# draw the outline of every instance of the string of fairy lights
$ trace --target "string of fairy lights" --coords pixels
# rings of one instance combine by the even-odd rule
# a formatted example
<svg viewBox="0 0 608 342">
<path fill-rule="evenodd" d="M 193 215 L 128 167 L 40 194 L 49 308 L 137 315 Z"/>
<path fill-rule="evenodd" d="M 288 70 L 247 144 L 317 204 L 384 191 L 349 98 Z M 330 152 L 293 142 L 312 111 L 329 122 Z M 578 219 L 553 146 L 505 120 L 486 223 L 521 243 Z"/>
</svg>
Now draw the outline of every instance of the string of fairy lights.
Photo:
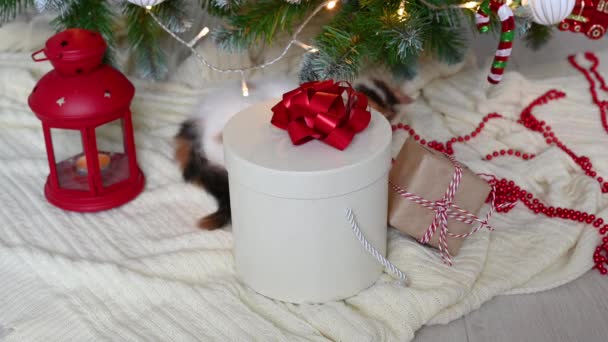
<svg viewBox="0 0 608 342">
<path fill-rule="evenodd" d="M 292 35 L 290 40 L 278 56 L 266 62 L 244 67 L 235 67 L 225 68 L 214 65 L 197 50 L 195 49 L 195 45 L 211 31 L 208 27 L 204 27 L 193 39 L 188 42 L 183 39 L 170 29 L 156 16 L 152 10 L 153 6 L 145 6 L 147 12 L 162 29 L 182 45 L 189 49 L 202 66 L 219 73 L 240 73 L 241 79 L 241 90 L 243 96 L 249 96 L 249 90 L 246 78 L 248 72 L 265 68 L 274 64 L 284 58 L 291 47 L 296 45 L 308 52 L 313 53 L 318 52 L 318 48 L 300 41 L 298 38 L 302 31 L 315 16 L 324 9 L 331 11 L 337 7 L 338 0 L 330 0 L 322 3 L 313 10 L 297 28 Z M 456 8 L 476 9 L 480 4 L 476 1 L 470 1 L 462 4 L 446 5 L 440 6 L 430 3 L 425 0 L 419 0 L 426 6 L 435 10 L 444 10 Z M 402 1 L 398 9 L 397 14 L 401 17 L 406 16 L 405 7 L 405 1 Z M 514 0 L 507 0 L 507 4 L 511 4 Z"/>
</svg>

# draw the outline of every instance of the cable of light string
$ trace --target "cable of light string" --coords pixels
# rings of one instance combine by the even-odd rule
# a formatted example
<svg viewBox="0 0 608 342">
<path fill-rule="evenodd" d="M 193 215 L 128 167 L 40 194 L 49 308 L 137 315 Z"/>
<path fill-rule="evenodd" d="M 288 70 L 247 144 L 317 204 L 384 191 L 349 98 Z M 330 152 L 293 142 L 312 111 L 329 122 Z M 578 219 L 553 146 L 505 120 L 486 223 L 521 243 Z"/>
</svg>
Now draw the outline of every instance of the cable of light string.
<svg viewBox="0 0 608 342">
<path fill-rule="evenodd" d="M 294 44 L 309 52 L 315 53 L 319 50 L 313 46 L 303 43 L 297 39 L 302 31 L 315 16 L 324 8 L 331 10 L 335 8 L 337 4 L 337 0 L 330 0 L 319 4 L 306 18 L 293 33 L 288 43 L 279 55 L 267 62 L 262 63 L 245 67 L 239 67 L 223 68 L 212 64 L 194 48 L 197 42 L 209 32 L 208 28 L 204 27 L 195 38 L 188 43 L 171 30 L 154 14 L 152 6 L 146 6 L 147 12 L 160 27 L 173 38 L 181 44 L 188 48 L 198 61 L 204 66 L 216 72 L 223 73 L 240 73 L 241 77 L 241 88 L 243 96 L 249 96 L 249 91 L 246 80 L 246 73 L 254 70 L 263 69 L 278 62 L 285 57 L 288 51 Z M 474 8 L 478 6 L 478 2 L 472 1 L 457 5 L 439 6 L 430 3 L 424 0 L 420 0 L 424 5 L 435 10 L 440 10 L 452 8 Z M 403 10 L 401 6 L 398 12 L 401 17 L 404 13 Z"/>
<path fill-rule="evenodd" d="M 308 24 L 312 18 L 316 16 L 324 7 L 330 10 L 335 8 L 337 1 L 333 0 L 324 2 L 315 8 L 297 28 L 292 35 L 291 39 L 279 55 L 269 61 L 262 63 L 245 67 L 239 67 L 223 68 L 212 64 L 194 48 L 196 42 L 206 35 L 210 30 L 206 27 L 191 41 L 187 42 L 180 37 L 166 26 L 154 13 L 152 7 L 146 7 L 148 15 L 167 33 L 178 42 L 188 48 L 198 61 L 204 66 L 216 72 L 223 73 L 240 73 L 241 77 L 241 87 L 243 96 L 248 96 L 249 93 L 246 81 L 246 73 L 255 70 L 262 69 L 274 64 L 284 58 L 290 48 L 295 44 L 310 52 L 315 52 L 319 50 L 309 45 L 303 43 L 298 40 L 298 37 L 302 31 Z"/>
</svg>

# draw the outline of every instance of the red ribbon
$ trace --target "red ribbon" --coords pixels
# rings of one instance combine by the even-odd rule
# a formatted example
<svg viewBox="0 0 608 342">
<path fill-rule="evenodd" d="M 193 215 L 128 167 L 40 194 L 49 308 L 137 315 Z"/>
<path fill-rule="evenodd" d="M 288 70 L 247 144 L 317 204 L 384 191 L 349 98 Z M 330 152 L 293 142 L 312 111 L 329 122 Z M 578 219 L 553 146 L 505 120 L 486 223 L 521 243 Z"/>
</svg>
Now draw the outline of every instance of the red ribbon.
<svg viewBox="0 0 608 342">
<path fill-rule="evenodd" d="M 332 79 L 325 81 L 303 83 L 299 88 L 283 94 L 283 99 L 271 109 L 274 113 L 270 123 L 280 128 L 287 130 L 293 144 L 298 145 L 303 144 L 313 139 L 317 139 L 340 150 L 344 150 L 351 142 L 355 135 L 367 127 L 371 119 L 371 113 L 367 110 L 368 104 L 367 96 L 354 90 L 348 82 L 334 82 Z M 346 96 L 346 104 L 343 97 Z M 345 83 L 346 86 L 339 85 Z"/>
</svg>

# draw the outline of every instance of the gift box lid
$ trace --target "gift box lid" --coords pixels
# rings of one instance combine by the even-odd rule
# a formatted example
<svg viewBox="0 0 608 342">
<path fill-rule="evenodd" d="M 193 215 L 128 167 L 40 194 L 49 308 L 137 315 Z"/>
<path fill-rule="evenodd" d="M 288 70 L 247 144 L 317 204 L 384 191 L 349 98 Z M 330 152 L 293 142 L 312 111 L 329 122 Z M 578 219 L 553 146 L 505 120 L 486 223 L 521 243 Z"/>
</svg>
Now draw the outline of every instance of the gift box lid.
<svg viewBox="0 0 608 342">
<path fill-rule="evenodd" d="M 272 109 L 279 99 L 255 105 L 235 115 L 226 125 L 223 132 L 224 158 L 231 181 L 236 181 L 256 191 L 279 197 L 298 199 L 328 198 L 345 194 L 364 188 L 388 173 L 390 166 L 390 149 L 392 133 L 390 125 L 384 116 L 372 110 L 372 118 L 368 127 L 356 135 L 350 145 L 343 152 L 316 139 L 297 146 L 293 145 L 286 131 L 271 125 Z"/>
</svg>

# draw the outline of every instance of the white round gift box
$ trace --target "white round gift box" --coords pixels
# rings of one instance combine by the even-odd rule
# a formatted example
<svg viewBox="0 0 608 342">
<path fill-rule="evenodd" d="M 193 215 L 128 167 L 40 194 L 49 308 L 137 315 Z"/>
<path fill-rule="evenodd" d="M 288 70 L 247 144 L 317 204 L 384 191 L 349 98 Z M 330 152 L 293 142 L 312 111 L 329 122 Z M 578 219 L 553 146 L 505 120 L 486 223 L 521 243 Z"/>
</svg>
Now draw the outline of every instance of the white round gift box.
<svg viewBox="0 0 608 342">
<path fill-rule="evenodd" d="M 225 158 L 229 179 L 236 271 L 241 280 L 255 291 L 268 297 L 292 303 L 317 303 L 347 298 L 372 285 L 382 273 L 382 267 L 362 246 L 354 235 L 345 213 L 347 208 L 351 208 L 356 216 L 357 222 L 366 239 L 384 256 L 386 252 L 388 172 L 390 168 L 391 129 L 387 119 L 374 111 L 369 126 L 356 136 L 344 152 L 316 140 L 297 146 L 293 145 L 286 131 L 270 124 L 272 115 L 271 108 L 277 100 L 256 105 L 237 114 L 225 126 L 223 134 Z"/>
</svg>

